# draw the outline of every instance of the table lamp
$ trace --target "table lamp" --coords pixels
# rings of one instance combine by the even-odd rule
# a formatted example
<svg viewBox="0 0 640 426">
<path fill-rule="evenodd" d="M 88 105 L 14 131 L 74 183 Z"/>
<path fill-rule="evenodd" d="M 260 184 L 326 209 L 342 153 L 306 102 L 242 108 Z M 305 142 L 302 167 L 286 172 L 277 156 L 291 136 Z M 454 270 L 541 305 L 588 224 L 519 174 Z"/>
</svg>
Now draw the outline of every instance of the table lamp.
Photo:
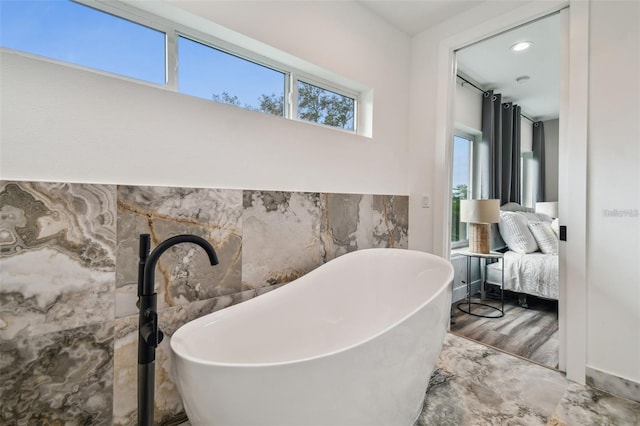
<svg viewBox="0 0 640 426">
<path fill-rule="evenodd" d="M 469 252 L 487 254 L 490 252 L 490 241 L 489 236 L 491 223 L 498 223 L 500 219 L 500 200 L 496 199 L 487 199 L 483 200 L 461 200 L 460 209 L 460 221 L 469 223 Z"/>
</svg>

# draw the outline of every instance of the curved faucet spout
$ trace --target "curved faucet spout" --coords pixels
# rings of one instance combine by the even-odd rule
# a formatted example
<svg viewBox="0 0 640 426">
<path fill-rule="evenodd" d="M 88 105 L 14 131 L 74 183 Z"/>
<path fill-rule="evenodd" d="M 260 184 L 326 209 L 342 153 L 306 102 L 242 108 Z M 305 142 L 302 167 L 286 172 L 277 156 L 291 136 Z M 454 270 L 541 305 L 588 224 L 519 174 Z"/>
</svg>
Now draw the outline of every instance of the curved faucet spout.
<svg viewBox="0 0 640 426">
<path fill-rule="evenodd" d="M 138 424 L 142 426 L 152 426 L 154 421 L 155 355 L 156 348 L 163 339 L 163 335 L 158 326 L 157 301 L 157 295 L 154 291 L 155 268 L 160 256 L 171 246 L 182 243 L 191 243 L 196 244 L 203 248 L 209 257 L 210 262 L 212 266 L 218 264 L 218 259 L 215 251 L 211 244 L 203 238 L 193 235 L 180 235 L 172 237 L 162 242 L 149 254 L 150 238 L 149 234 L 141 234 L 140 239 L 140 252 L 138 290 L 139 325 L 138 350 Z"/>
<path fill-rule="evenodd" d="M 151 252 L 146 260 L 144 268 L 144 280 L 143 284 L 142 295 L 150 295 L 154 293 L 155 268 L 160 256 L 169 248 L 174 245 L 182 243 L 192 243 L 198 245 L 204 249 L 208 256 L 212 266 L 218 264 L 218 259 L 215 251 L 212 245 L 205 239 L 195 235 L 177 235 L 166 240 L 161 243 Z"/>
</svg>

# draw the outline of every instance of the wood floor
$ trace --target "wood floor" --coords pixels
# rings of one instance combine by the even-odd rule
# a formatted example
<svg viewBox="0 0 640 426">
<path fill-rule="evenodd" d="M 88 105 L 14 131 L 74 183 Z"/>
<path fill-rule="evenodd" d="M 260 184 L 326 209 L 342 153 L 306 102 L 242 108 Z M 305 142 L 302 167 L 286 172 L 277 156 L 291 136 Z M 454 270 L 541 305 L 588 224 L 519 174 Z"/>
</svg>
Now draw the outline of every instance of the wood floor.
<svg viewBox="0 0 640 426">
<path fill-rule="evenodd" d="M 557 301 L 548 300 L 527 296 L 528 308 L 523 308 L 518 305 L 518 295 L 505 291 L 505 315 L 501 318 L 483 318 L 470 315 L 458 310 L 459 301 L 452 305 L 452 315 L 451 332 L 455 334 L 496 348 L 546 366 L 557 369 L 559 360 L 559 341 L 557 307 Z M 497 312 L 487 308 L 472 305 L 472 312 L 493 315 Z M 499 300 L 488 299 L 488 303 L 492 305 L 499 305 Z M 480 302 L 479 298 L 471 301 Z"/>
</svg>

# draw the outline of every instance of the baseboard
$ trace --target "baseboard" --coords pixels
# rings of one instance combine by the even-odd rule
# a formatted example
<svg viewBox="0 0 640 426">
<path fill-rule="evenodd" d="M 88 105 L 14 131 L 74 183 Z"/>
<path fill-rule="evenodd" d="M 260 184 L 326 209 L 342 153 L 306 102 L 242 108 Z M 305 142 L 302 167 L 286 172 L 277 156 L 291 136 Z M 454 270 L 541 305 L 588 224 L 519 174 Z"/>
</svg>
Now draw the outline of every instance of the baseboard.
<svg viewBox="0 0 640 426">
<path fill-rule="evenodd" d="M 640 383 L 610 374 L 594 368 L 586 367 L 586 381 L 589 386 L 602 390 L 611 394 L 631 400 L 636 402 L 640 402 Z"/>
</svg>

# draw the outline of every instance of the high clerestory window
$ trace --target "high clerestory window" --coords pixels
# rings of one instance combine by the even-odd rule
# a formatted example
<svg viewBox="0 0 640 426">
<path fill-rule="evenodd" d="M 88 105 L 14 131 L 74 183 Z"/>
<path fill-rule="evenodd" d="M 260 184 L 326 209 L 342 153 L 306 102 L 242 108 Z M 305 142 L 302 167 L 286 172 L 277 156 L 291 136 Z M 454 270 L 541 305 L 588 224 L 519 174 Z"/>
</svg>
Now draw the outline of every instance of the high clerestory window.
<svg viewBox="0 0 640 426">
<path fill-rule="evenodd" d="M 236 52 L 225 43 L 223 48 L 197 31 L 190 35 L 189 30 L 143 12 L 129 13 L 125 10 L 115 8 L 106 3 L 90 3 L 99 9 L 74 1 L 0 1 L 0 46 L 167 87 L 182 93 L 269 114 L 330 126 L 356 133 L 358 94 L 357 92 L 306 74 L 261 57 L 257 59 L 241 49 Z"/>
</svg>

